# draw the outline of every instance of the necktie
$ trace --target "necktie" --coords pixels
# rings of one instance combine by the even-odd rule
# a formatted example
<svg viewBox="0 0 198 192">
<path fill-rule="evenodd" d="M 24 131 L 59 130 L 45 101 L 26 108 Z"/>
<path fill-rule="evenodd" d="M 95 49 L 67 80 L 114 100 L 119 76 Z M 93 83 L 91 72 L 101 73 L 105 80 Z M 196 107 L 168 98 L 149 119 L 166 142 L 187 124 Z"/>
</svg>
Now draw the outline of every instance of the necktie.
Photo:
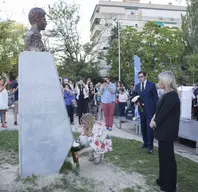
<svg viewBox="0 0 198 192">
<path fill-rule="evenodd" d="M 144 83 L 142 83 L 142 92 L 144 92 Z"/>
</svg>

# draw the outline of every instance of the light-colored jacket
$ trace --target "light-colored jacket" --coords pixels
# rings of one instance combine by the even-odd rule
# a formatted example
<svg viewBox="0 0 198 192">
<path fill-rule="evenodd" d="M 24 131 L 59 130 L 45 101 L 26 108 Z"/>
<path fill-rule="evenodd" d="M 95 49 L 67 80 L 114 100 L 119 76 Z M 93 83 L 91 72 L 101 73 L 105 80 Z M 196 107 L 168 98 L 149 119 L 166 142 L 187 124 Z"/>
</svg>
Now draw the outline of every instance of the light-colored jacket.
<svg viewBox="0 0 198 192">
<path fill-rule="evenodd" d="M 88 85 L 84 85 L 87 86 L 83 88 L 83 92 L 84 98 L 85 99 L 89 97 L 89 90 Z M 79 99 L 80 91 L 79 87 L 77 87 L 76 90 L 77 96 L 76 94 L 76 99 Z"/>
</svg>

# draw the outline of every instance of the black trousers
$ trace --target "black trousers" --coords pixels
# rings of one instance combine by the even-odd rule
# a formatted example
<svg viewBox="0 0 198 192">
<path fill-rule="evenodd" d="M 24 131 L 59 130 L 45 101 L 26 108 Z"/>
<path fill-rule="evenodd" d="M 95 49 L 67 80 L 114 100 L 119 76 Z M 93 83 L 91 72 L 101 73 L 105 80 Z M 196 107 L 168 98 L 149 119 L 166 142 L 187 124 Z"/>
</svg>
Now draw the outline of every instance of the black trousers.
<svg viewBox="0 0 198 192">
<path fill-rule="evenodd" d="M 163 191 L 171 192 L 175 192 L 176 188 L 177 178 L 177 167 L 174 152 L 174 143 L 171 141 L 159 141 L 159 179 L 161 187 L 165 190 Z"/>
<path fill-rule="evenodd" d="M 145 116 L 147 115 L 143 112 L 144 113 L 140 112 L 139 111 L 141 123 L 141 128 L 143 139 L 144 144 L 146 147 L 147 145 L 149 149 L 153 149 L 153 144 L 154 138 L 153 133 L 153 129 L 151 129 L 149 124 L 150 124 L 152 117 L 152 115 L 148 116 Z"/>
<path fill-rule="evenodd" d="M 125 108 L 127 105 L 127 103 L 125 102 L 119 102 L 119 111 L 120 117 L 124 117 L 125 115 Z"/>
<path fill-rule="evenodd" d="M 73 123 L 74 121 L 74 109 L 72 105 L 66 105 L 67 110 L 69 118 L 70 118 L 70 123 Z"/>
<path fill-rule="evenodd" d="M 78 110 L 79 124 L 81 124 L 80 119 L 81 121 L 82 114 L 88 113 L 88 99 L 86 99 L 80 100 L 80 98 L 77 102 Z"/>
<path fill-rule="evenodd" d="M 196 119 L 198 122 L 198 106 L 196 107 L 195 108 L 195 113 Z"/>
</svg>

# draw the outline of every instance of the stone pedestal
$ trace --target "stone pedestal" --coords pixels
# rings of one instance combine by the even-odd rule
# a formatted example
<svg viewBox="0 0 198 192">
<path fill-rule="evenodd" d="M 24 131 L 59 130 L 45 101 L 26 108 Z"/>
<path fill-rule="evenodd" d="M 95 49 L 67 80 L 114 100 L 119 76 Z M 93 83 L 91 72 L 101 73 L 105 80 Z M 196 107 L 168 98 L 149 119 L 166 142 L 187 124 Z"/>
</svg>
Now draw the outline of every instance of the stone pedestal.
<svg viewBox="0 0 198 192">
<path fill-rule="evenodd" d="M 58 173 L 64 162 L 67 156 L 73 142 L 73 137 L 70 124 L 68 117 L 61 90 L 58 74 L 54 62 L 53 57 L 50 53 L 44 52 L 22 52 L 19 57 L 19 115 L 20 119 L 19 142 L 19 153 L 20 175 L 22 177 L 37 175 L 43 175 L 55 173 Z"/>
</svg>

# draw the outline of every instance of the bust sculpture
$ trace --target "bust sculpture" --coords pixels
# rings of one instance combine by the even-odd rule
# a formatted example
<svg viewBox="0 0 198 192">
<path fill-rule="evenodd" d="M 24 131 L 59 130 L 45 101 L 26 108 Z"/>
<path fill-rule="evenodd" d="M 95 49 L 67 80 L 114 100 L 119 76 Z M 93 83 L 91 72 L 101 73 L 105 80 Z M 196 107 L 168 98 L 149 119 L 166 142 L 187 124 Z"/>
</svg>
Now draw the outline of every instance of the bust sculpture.
<svg viewBox="0 0 198 192">
<path fill-rule="evenodd" d="M 30 24 L 31 24 L 31 28 L 28 32 L 25 38 L 25 43 L 24 50 L 27 51 L 32 51 L 41 52 L 45 51 L 45 47 L 42 41 L 41 30 L 45 30 L 47 24 L 45 14 L 46 16 L 46 12 L 42 9 L 36 7 L 31 9 L 28 15 Z"/>
</svg>

